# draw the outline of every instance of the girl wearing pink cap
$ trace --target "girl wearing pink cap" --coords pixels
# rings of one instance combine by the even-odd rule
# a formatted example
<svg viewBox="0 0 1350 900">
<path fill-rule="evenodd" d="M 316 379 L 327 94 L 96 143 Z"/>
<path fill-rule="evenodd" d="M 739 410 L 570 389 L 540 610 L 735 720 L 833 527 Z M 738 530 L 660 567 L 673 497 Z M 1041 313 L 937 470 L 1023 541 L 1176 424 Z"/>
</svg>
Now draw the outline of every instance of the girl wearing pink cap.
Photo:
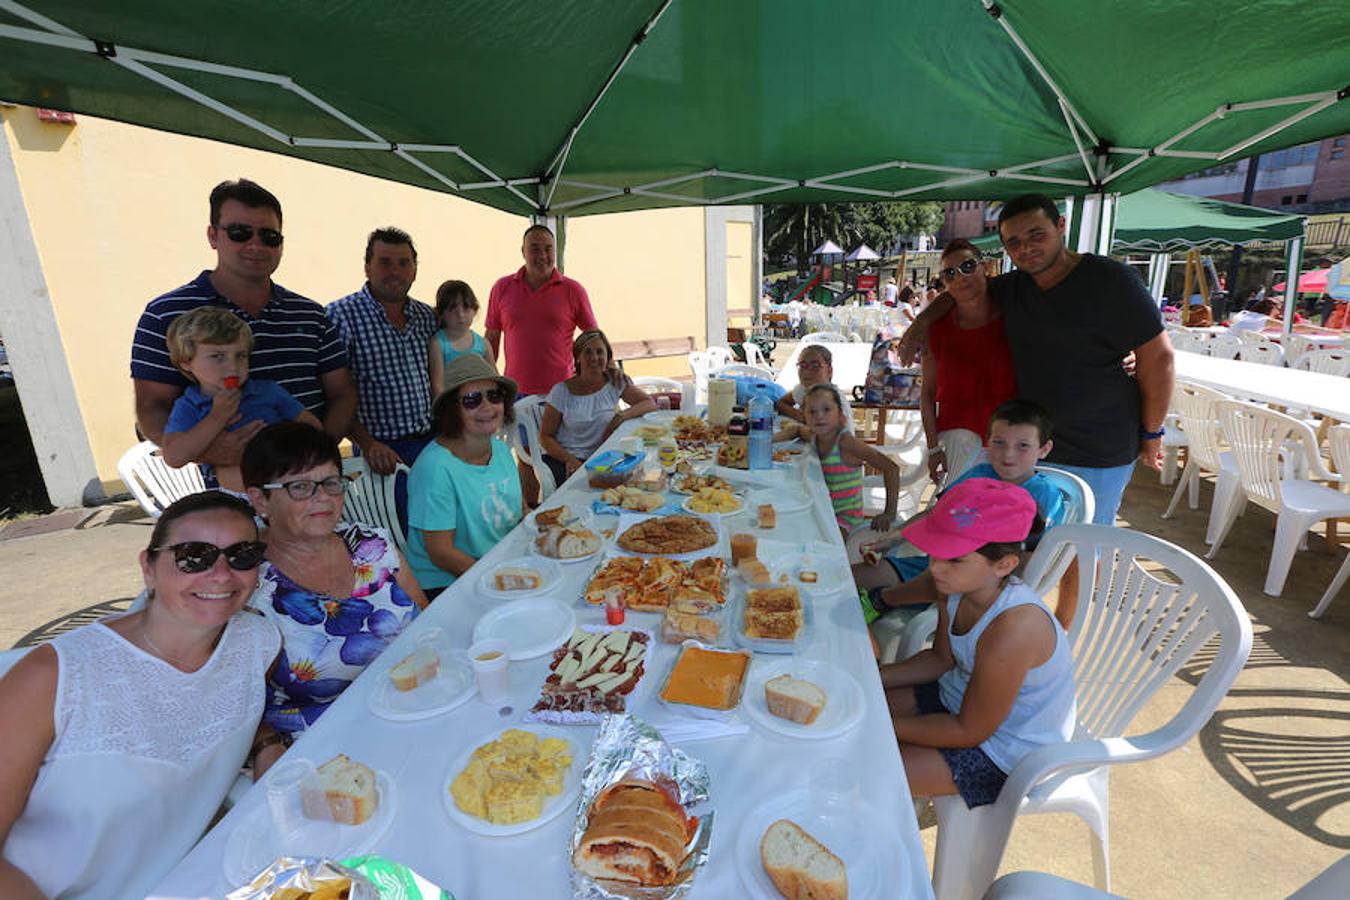
<svg viewBox="0 0 1350 900">
<path fill-rule="evenodd" d="M 881 667 L 881 675 L 911 792 L 918 797 L 959 793 L 970 808 L 995 802 L 1010 770 L 1035 747 L 1070 739 L 1076 720 L 1071 651 L 1064 631 L 1035 592 L 1014 575 L 1021 550 L 1037 516 L 1036 503 L 1022 487 L 995 479 L 971 478 L 945 493 L 930 514 L 904 529 L 904 537 L 931 557 L 930 571 L 944 600 L 938 604 L 939 626 L 933 647 L 901 662 Z"/>
</svg>

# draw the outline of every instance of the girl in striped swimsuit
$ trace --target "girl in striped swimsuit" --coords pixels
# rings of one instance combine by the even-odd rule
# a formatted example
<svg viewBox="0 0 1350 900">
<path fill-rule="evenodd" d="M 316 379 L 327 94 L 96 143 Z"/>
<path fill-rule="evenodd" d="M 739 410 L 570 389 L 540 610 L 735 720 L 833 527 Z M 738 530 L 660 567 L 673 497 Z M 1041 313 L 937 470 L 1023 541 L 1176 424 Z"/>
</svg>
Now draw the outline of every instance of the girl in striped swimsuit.
<svg viewBox="0 0 1350 900">
<path fill-rule="evenodd" d="M 803 403 L 806 421 L 805 437 L 809 437 L 819 459 L 838 525 L 846 542 L 850 532 L 864 524 L 862 485 L 863 464 L 868 464 L 882 473 L 886 490 L 885 510 L 871 519 L 872 529 L 885 532 L 895 522 L 900 474 L 897 465 L 874 447 L 861 441 L 846 429 L 842 399 L 837 388 L 829 383 L 813 385 L 806 393 Z"/>
</svg>

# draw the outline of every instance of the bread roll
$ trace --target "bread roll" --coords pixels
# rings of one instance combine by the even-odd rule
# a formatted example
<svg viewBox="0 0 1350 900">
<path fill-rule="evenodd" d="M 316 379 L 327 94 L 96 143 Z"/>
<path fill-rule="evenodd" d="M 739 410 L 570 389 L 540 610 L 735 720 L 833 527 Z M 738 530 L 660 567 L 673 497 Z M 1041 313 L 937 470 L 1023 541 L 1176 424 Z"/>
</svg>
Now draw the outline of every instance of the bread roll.
<svg viewBox="0 0 1350 900">
<path fill-rule="evenodd" d="M 827 703 L 827 694 L 823 689 L 809 681 L 784 674 L 767 681 L 764 686 L 766 703 L 769 711 L 772 715 L 803 725 L 810 725 L 815 721 Z"/>
<path fill-rule="evenodd" d="M 843 861 L 794 822 L 784 819 L 773 822 L 761 840 L 761 860 L 767 874 L 781 895 L 788 900 L 846 900 L 848 893 L 846 869 Z"/>
<path fill-rule="evenodd" d="M 341 824 L 358 825 L 368 820 L 376 811 L 379 801 L 374 771 L 341 753 L 317 769 L 319 789 L 302 792 L 302 808 L 305 816 L 314 819 L 330 819 Z"/>
</svg>

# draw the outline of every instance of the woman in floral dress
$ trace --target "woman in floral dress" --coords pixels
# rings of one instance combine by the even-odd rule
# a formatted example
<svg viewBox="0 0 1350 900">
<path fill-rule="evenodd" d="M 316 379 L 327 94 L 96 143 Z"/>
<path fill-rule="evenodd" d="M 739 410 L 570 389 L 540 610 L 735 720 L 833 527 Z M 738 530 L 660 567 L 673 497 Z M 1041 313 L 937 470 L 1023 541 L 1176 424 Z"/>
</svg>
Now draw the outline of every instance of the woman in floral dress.
<svg viewBox="0 0 1350 900">
<path fill-rule="evenodd" d="M 285 736 L 305 730 L 424 608 L 427 599 L 386 530 L 363 524 L 339 524 L 347 483 L 336 442 L 324 432 L 299 423 L 282 423 L 265 428 L 247 444 L 240 468 L 255 510 L 266 520 L 267 555 L 260 572 L 259 586 L 250 603 L 276 624 L 283 636 L 283 649 L 271 675 L 264 722 Z"/>
</svg>

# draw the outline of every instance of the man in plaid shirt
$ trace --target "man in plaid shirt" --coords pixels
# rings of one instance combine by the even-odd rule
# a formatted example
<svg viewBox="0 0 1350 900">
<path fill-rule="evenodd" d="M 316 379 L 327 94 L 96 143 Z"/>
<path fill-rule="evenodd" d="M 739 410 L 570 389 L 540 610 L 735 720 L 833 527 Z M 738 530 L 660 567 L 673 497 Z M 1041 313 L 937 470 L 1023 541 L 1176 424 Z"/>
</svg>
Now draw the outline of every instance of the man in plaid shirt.
<svg viewBox="0 0 1350 900">
<path fill-rule="evenodd" d="M 392 226 L 375 230 L 369 235 L 365 253 L 366 284 L 358 291 L 329 304 L 326 311 L 347 350 L 360 400 L 349 434 L 370 468 L 381 475 L 391 473 L 400 460 L 410 466 L 431 438 L 431 394 L 426 348 L 437 327 L 433 308 L 407 295 L 417 275 L 417 254 L 410 235 Z"/>
</svg>

